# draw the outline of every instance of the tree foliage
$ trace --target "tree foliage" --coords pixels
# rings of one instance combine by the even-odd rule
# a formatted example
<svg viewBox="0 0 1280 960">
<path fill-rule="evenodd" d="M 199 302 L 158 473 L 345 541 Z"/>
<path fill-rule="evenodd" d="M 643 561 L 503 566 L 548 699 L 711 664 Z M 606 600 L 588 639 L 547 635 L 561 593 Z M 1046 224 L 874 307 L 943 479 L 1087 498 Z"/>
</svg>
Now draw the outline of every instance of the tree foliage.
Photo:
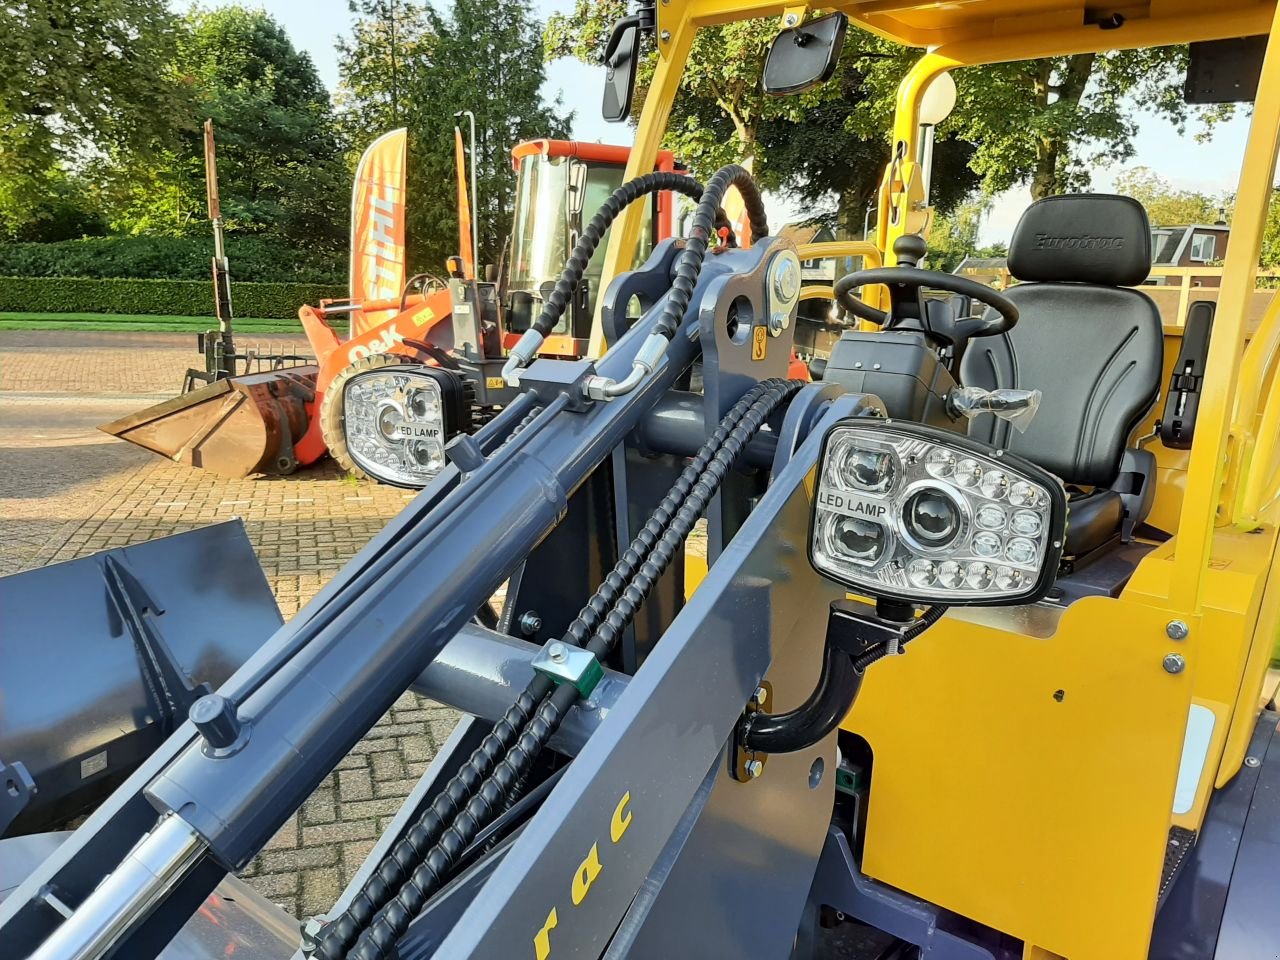
<svg viewBox="0 0 1280 960">
<path fill-rule="evenodd" d="M 106 175 L 117 187 L 111 208 L 113 227 L 132 233 L 182 234 L 195 216 L 202 218 L 205 196 L 203 153 L 200 123 L 206 117 L 214 120 L 222 214 L 229 229 L 244 232 L 268 232 L 311 243 L 336 243 L 346 235 L 343 199 L 350 187 L 328 95 L 308 54 L 296 50 L 279 24 L 262 11 L 230 6 L 211 11 L 194 10 L 185 20 L 172 67 L 191 92 L 191 105 L 175 145 L 153 151 L 154 160 L 142 161 L 134 155 L 113 155 Z"/>
<path fill-rule="evenodd" d="M 466 118 L 454 118 L 457 111 L 470 110 L 475 114 L 477 142 L 475 163 L 479 209 L 471 213 L 479 240 L 482 261 L 496 262 L 509 229 L 514 183 L 509 150 L 523 139 L 567 136 L 568 122 L 557 104 L 547 104 L 539 91 L 546 77 L 541 58 L 541 26 L 527 0 L 504 0 L 497 4 L 480 0 L 456 0 L 446 9 L 397 7 L 387 0 L 363 7 L 352 37 L 343 47 L 342 81 L 338 96 L 344 125 L 357 149 L 394 125 L 409 128 L 408 227 L 411 260 L 418 268 L 438 271 L 446 257 L 458 252 L 453 128 L 459 123 L 470 146 Z"/>
<path fill-rule="evenodd" d="M 899 82 L 920 54 L 857 29 L 849 32 L 836 76 L 825 85 L 798 98 L 773 99 L 761 93 L 759 80 L 764 53 L 778 26 L 771 18 L 703 29 L 696 37 L 664 142 L 702 173 L 728 160 L 755 157 L 757 177 L 768 187 L 785 190 L 855 235 L 888 157 L 888 143 Z M 956 71 L 958 107 L 938 128 L 932 195 L 940 210 L 947 211 L 978 187 L 987 195 L 1028 183 L 1035 198 L 1088 186 L 1090 166 L 1131 158 L 1139 113 L 1146 110 L 1184 130 L 1192 114 L 1181 98 L 1180 78 L 1187 59 L 1185 48 L 1158 48 L 984 66 Z M 610 24 L 624 13 L 624 0 L 579 0 L 572 14 L 551 17 L 546 34 L 548 57 L 571 55 L 588 62 L 599 62 Z M 656 54 L 651 50 L 639 74 L 642 89 L 651 77 Z M 1199 114 L 1209 123 L 1230 111 L 1220 108 Z M 643 102 L 643 88 L 636 98 L 636 113 Z"/>
<path fill-rule="evenodd" d="M 1116 192 L 1132 197 L 1142 203 L 1153 226 L 1172 226 L 1215 222 L 1230 209 L 1229 199 L 1224 196 L 1212 196 L 1201 192 L 1176 188 L 1154 171 L 1143 165 L 1122 171 L 1115 179 Z"/>
<path fill-rule="evenodd" d="M 0 7 L 0 122 L 0 235 L 40 237 L 53 222 L 66 221 L 68 192 L 60 190 L 95 150 L 112 149 L 143 155 L 170 130 L 185 104 L 184 90 L 172 80 L 170 68 L 179 33 L 165 0 L 97 0 L 89 5 L 70 0 L 17 0 Z"/>
</svg>

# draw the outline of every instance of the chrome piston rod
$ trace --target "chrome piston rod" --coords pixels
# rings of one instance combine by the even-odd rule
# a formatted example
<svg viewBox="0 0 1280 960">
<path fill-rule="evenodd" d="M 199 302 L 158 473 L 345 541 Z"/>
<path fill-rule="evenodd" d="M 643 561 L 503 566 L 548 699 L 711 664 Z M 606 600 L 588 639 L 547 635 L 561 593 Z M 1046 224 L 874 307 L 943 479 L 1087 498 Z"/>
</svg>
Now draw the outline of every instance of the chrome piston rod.
<svg viewBox="0 0 1280 960">
<path fill-rule="evenodd" d="M 97 960 L 108 952 L 118 940 L 141 923 L 164 896 L 194 865 L 206 847 L 199 835 L 177 815 L 168 815 L 149 833 L 143 837 L 118 866 L 48 937 L 29 960 Z"/>
</svg>

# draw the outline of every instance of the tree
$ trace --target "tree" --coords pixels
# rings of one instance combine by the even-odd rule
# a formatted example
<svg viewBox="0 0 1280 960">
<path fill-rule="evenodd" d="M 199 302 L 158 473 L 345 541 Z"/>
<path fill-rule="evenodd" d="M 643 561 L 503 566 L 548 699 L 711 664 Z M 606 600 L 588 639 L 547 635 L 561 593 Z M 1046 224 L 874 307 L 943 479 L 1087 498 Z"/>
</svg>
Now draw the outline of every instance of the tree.
<svg viewBox="0 0 1280 960">
<path fill-rule="evenodd" d="M 1204 121 L 1206 137 L 1215 121 L 1230 114 L 1230 107 L 1193 111 L 1182 98 L 1182 80 L 1188 60 L 1187 47 L 1164 47 L 999 64 L 957 71 L 958 105 L 952 120 L 963 138 L 977 144 L 972 167 L 982 175 L 984 189 L 992 194 L 1026 183 L 1035 199 L 1089 187 L 1089 168 L 1126 160 L 1133 156 L 1138 113 L 1147 110 L 1182 132 L 1193 115 Z"/>
<path fill-rule="evenodd" d="M 878 179 L 885 153 L 868 145 L 887 142 L 899 82 L 921 53 L 883 40 L 859 29 L 849 31 L 837 74 L 825 87 L 806 93 L 796 112 L 761 94 L 758 79 L 764 50 L 777 28 L 776 20 L 761 20 L 698 31 L 665 144 L 685 153 L 699 171 L 733 154 L 757 156 L 757 176 L 767 186 L 784 186 L 814 204 L 827 189 L 837 194 L 839 219 L 848 228 L 862 220 L 868 183 Z M 957 110 L 937 128 L 934 189 L 943 209 L 968 193 L 976 179 L 989 195 L 1026 183 L 1036 198 L 1088 186 L 1090 166 L 1131 158 L 1138 111 L 1148 110 L 1183 129 L 1193 113 L 1182 101 L 1180 79 L 1188 59 L 1183 46 L 990 65 L 955 71 L 959 93 Z M 571 55 L 598 63 L 610 25 L 625 10 L 622 0 L 579 0 L 573 14 L 550 19 L 547 34 L 547 56 Z M 1198 113 L 1209 124 L 1230 112 L 1228 107 Z M 640 77 L 642 87 L 652 74 L 652 41 Z M 954 139 L 969 144 L 968 149 L 945 145 Z"/>
<path fill-rule="evenodd" d="M 456 110 L 473 110 L 477 126 L 476 174 L 479 208 L 472 215 L 483 261 L 496 262 L 509 229 L 514 185 L 509 150 L 522 139 L 567 136 L 568 122 L 556 105 L 545 104 L 540 91 L 546 75 L 541 60 L 541 28 L 527 0 L 504 0 L 497 4 L 475 0 L 457 0 L 446 10 L 424 7 L 419 21 L 416 14 L 397 14 L 394 25 L 396 40 L 391 42 L 392 25 L 375 13 L 362 16 L 345 49 L 352 64 L 344 67 L 339 101 L 347 119 L 360 118 L 365 143 L 397 120 L 409 129 L 408 230 L 411 262 L 421 269 L 438 272 L 446 256 L 457 253 L 457 221 L 453 130 Z M 394 97 L 389 66 L 393 54 L 397 67 Z"/>
<path fill-rule="evenodd" d="M 866 102 L 866 61 L 889 57 L 902 60 L 899 76 L 909 62 L 900 49 L 860 30 L 849 34 L 836 76 L 825 85 L 793 97 L 767 97 L 760 88 L 764 58 L 777 30 L 777 21 L 769 17 L 701 30 L 695 39 L 664 143 L 703 177 L 725 163 L 754 160 L 753 173 L 763 186 L 782 191 L 808 204 L 814 219 L 837 225 L 846 236 L 861 236 L 867 207 L 874 198 L 890 150 L 883 124 L 878 125 Z M 552 16 L 547 27 L 547 56 L 572 55 L 588 62 L 599 62 L 611 23 L 623 13 L 625 4 L 616 0 L 600 3 L 579 0 L 573 15 Z M 942 138 L 935 155 L 935 203 L 946 210 L 972 191 L 978 180 L 965 166 L 973 147 Z M 655 54 L 651 53 L 640 70 L 636 112 L 652 74 Z"/>
<path fill-rule="evenodd" d="M 193 10 L 185 22 L 187 29 L 178 41 L 172 69 L 189 89 L 191 102 L 177 145 L 151 151 L 159 160 L 146 160 L 133 154 L 114 154 L 108 174 L 116 186 L 113 221 L 117 229 L 137 233 L 183 233 L 204 208 L 204 177 L 200 123 L 206 116 L 214 121 L 223 217 L 231 230 L 277 234 L 302 243 L 336 243 L 346 236 L 346 196 L 349 186 L 329 97 L 308 55 L 295 49 L 280 25 L 262 11 L 230 6 L 211 11 Z"/>
<path fill-rule="evenodd" d="M 1171 226 L 1214 222 L 1225 216 L 1230 205 L 1228 197 L 1214 197 L 1195 191 L 1177 189 L 1148 167 L 1138 166 L 1124 171 L 1115 178 L 1116 192 L 1135 198 L 1146 208 L 1152 226 Z"/>
<path fill-rule="evenodd" d="M 89 5 L 70 0 L 17 0 L 0 6 L 0 58 L 6 66 L 0 73 L 0 235 L 38 230 L 38 221 L 56 219 L 66 201 L 50 200 L 49 188 L 98 151 L 115 150 L 145 153 L 171 129 L 183 106 L 183 89 L 172 81 L 170 66 L 179 30 L 164 0 L 97 0 Z"/>
<path fill-rule="evenodd" d="M 993 203 L 986 195 L 959 203 L 950 214 L 936 215 L 930 227 L 928 238 L 928 265 L 930 269 L 945 272 L 952 272 L 966 256 L 976 253 L 978 235 L 982 221 L 989 213 Z"/>
<path fill-rule="evenodd" d="M 425 8 L 408 5 L 395 0 L 362 0 L 352 8 L 359 15 L 350 38 L 338 38 L 340 86 L 334 97 L 341 111 L 339 119 L 351 143 L 362 147 L 362 141 L 370 139 L 370 131 L 384 132 L 401 125 L 405 90 L 419 86 L 418 73 L 431 63 L 433 37 L 428 27 Z"/>
</svg>

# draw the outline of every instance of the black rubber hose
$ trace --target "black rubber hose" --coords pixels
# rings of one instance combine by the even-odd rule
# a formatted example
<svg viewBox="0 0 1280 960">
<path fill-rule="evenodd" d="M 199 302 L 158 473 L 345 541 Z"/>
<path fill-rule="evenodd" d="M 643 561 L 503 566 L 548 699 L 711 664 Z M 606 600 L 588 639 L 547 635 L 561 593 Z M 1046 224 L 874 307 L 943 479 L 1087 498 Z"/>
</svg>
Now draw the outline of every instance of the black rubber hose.
<svg viewBox="0 0 1280 960">
<path fill-rule="evenodd" d="M 702 183 L 686 175 L 670 172 L 656 172 L 642 175 L 618 187 L 599 208 L 580 236 L 553 291 L 547 298 L 537 319 L 531 327 L 544 337 L 548 335 L 562 316 L 592 257 L 610 226 L 626 207 L 645 195 L 664 190 L 679 192 L 695 200 L 700 200 L 705 192 Z"/>
<path fill-rule="evenodd" d="M 742 194 L 754 240 L 768 235 L 768 224 L 760 191 L 750 173 L 740 165 L 732 164 L 719 169 L 709 181 L 691 221 L 685 248 L 676 261 L 675 276 L 662 313 L 655 325 L 653 332 L 662 335 L 669 341 L 674 337 L 689 306 L 715 226 L 716 214 L 729 187 L 736 186 Z"/>
<path fill-rule="evenodd" d="M 861 685 L 862 675 L 855 668 L 850 655 L 831 644 L 826 644 L 819 679 L 814 689 L 804 703 L 795 709 L 774 715 L 758 712 L 749 714 L 743 723 L 741 740 L 746 748 L 772 754 L 793 752 L 805 749 L 819 742 L 836 728 L 849 711 Z"/>
<path fill-rule="evenodd" d="M 324 960 L 341 960 L 380 910 L 409 879 L 412 872 L 440 838 L 448 822 L 455 817 L 515 741 L 539 702 L 551 692 L 552 682 L 538 674 L 409 831 L 394 846 L 353 899 L 350 906 L 325 926 L 313 955 Z M 562 641 L 580 647 L 610 609 L 619 591 L 630 580 L 706 466 L 751 407 L 776 381 L 767 381 L 752 388 L 734 407 L 682 472 L 678 480 L 597 591 L 566 631 Z M 512 437 L 529 425 L 542 411 L 535 408 L 513 429 Z"/>
<path fill-rule="evenodd" d="M 563 640 L 576 646 L 583 646 L 599 624 L 613 607 L 622 591 L 631 580 L 683 505 L 693 487 L 734 429 L 755 403 L 781 380 L 761 382 L 747 392 L 733 407 L 685 467 L 668 493 L 658 505 L 591 598 L 565 630 Z"/>
<path fill-rule="evenodd" d="M 429 898 L 444 885 L 458 860 L 481 829 L 505 808 L 506 799 L 559 727 L 565 715 L 579 697 L 576 687 L 564 683 L 540 703 L 516 742 L 474 794 L 392 899 L 387 902 L 364 930 L 348 956 L 354 960 L 385 960 Z M 804 383 L 774 380 L 761 385 L 765 389 L 726 438 L 652 550 L 586 646 L 603 661 L 670 562 L 748 442 L 780 404 L 791 397 Z"/>
</svg>

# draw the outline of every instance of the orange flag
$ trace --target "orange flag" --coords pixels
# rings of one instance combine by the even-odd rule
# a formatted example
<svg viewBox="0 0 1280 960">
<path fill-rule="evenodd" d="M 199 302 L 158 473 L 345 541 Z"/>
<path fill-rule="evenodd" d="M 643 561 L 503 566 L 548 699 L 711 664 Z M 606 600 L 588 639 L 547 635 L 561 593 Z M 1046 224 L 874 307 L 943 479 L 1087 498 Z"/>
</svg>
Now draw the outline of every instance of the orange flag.
<svg viewBox="0 0 1280 960">
<path fill-rule="evenodd" d="M 457 191 L 457 203 L 459 230 L 459 252 L 462 262 L 463 271 L 465 279 L 474 279 L 476 275 L 473 255 L 471 215 L 465 154 L 461 130 L 455 126 L 455 148 Z"/>
<path fill-rule="evenodd" d="M 361 159 L 356 172 L 352 201 L 351 264 L 349 294 L 354 301 L 388 300 L 400 297 L 406 278 L 405 216 L 407 129 L 401 128 L 381 136 L 368 147 Z M 351 336 L 357 336 L 377 326 L 397 312 L 390 310 L 351 313 Z"/>
</svg>

